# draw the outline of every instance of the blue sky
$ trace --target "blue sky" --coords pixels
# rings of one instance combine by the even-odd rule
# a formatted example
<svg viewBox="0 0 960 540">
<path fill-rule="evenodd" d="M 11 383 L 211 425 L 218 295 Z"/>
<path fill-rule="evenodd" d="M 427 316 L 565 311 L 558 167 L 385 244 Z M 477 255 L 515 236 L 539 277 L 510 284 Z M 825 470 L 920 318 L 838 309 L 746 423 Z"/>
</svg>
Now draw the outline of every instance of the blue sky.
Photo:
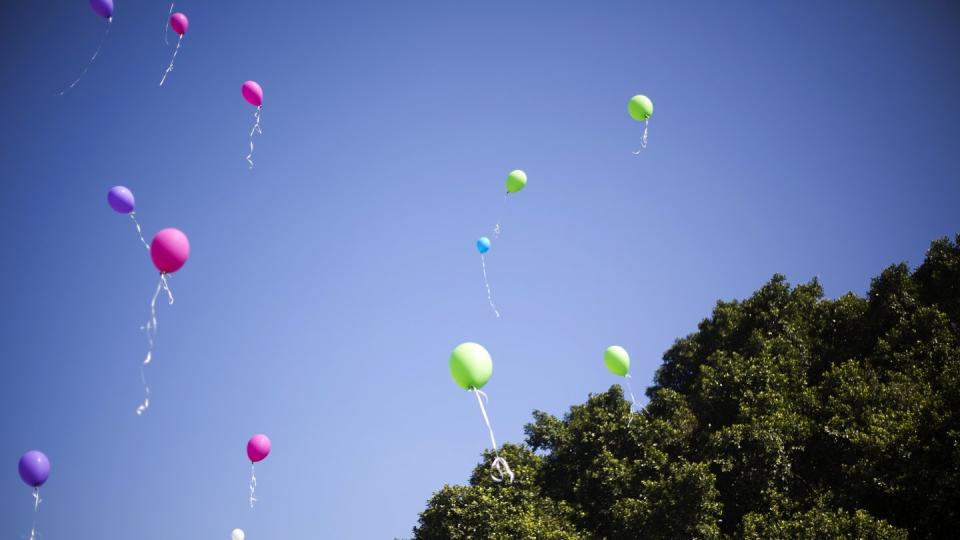
<svg viewBox="0 0 960 540">
<path fill-rule="evenodd" d="M 3 48 L 0 227 L 2 301 L 0 403 L 0 537 L 24 538 L 32 524 L 31 497 L 16 475 L 16 461 L 28 448 L 44 449 L 53 465 L 38 520 L 42 538 L 225 538 L 238 526 L 249 538 L 407 538 L 430 494 L 446 483 L 464 483 L 489 441 L 474 398 L 449 380 L 449 352 L 464 340 L 484 343 L 495 361 L 488 409 L 499 441 L 519 441 L 533 408 L 557 414 L 617 382 L 602 365 L 602 350 L 615 343 L 630 350 L 637 393 L 650 381 L 664 351 L 708 314 L 717 299 L 743 298 L 779 271 L 795 284 L 819 275 L 829 296 L 866 291 L 870 278 L 891 262 L 919 263 L 930 240 L 959 231 L 960 10 L 948 0 L 909 4 L 893 2 L 481 2 L 177 2 L 192 24 L 164 88 L 156 87 L 172 53 L 160 33 L 170 4 L 118 0 L 110 38 L 84 80 L 65 97 L 54 96 L 80 72 L 106 29 L 83 0 L 11 3 L 0 23 Z M 159 336 L 150 378 L 154 401 L 145 418 L 132 413 L 142 396 L 138 368 L 148 343 L 141 330 L 157 277 L 128 220 L 106 207 L 106 191 L 118 183 L 132 188 L 146 233 L 177 226 L 192 239 L 192 259 L 171 281 L 177 303 L 160 306 Z M 257 431 L 271 435 L 274 451 L 258 469 L 258 506 L 248 508 L 245 441 Z M 253 172 L 244 161 L 253 112 L 238 90 L 246 78 L 263 84 L 265 101 Z M 488 310 L 475 241 L 500 219 L 505 231 L 486 258 L 500 320 Z M 638 92 L 655 101 L 648 149 L 634 157 L 642 129 L 626 115 L 626 102 Z M 503 178 L 515 167 L 527 170 L 529 186 L 502 208 Z"/>
</svg>

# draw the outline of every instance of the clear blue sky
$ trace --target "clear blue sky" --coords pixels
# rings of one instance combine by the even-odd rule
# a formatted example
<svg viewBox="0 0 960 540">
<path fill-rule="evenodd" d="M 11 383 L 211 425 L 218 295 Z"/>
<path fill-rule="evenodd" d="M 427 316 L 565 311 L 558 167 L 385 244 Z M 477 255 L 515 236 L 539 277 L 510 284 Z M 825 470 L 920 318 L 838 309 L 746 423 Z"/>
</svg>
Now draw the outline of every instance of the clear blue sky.
<svg viewBox="0 0 960 540">
<path fill-rule="evenodd" d="M 533 408 L 558 413 L 617 382 L 602 366 L 602 350 L 615 342 L 630 350 L 638 394 L 675 338 L 693 331 L 717 300 L 745 297 L 779 271 L 796 284 L 819 274 L 829 296 L 866 291 L 870 278 L 891 262 L 919 263 L 930 240 L 960 231 L 960 13 L 955 2 L 830 1 L 780 2 L 327 2 L 178 1 L 192 23 L 166 86 L 156 87 L 171 54 L 160 33 L 170 4 L 119 0 L 109 41 L 83 81 L 63 98 L 54 95 L 80 72 L 106 26 L 82 0 L 9 3 L 3 16 L 0 238 L 3 323 L 0 327 L 0 538 L 23 538 L 32 524 L 31 498 L 15 472 L 21 452 L 44 449 L 54 465 L 39 516 L 42 538 L 226 539 L 236 526 L 250 539 L 408 537 L 429 495 L 446 483 L 464 483 L 488 440 L 474 397 L 454 386 L 446 369 L 449 352 L 464 340 L 483 343 L 495 359 L 488 410 L 500 441 L 519 441 Z M 104 195 L 116 183 L 133 189 L 147 234 L 172 225 L 187 232 L 193 257 L 171 281 L 178 302 L 161 306 L 156 359 L 149 372 L 154 400 L 147 417 L 135 417 L 148 304 L 157 277 L 127 218 L 109 211 Z M 525 168 L 531 180 L 502 216 L 505 234 L 488 255 L 490 277 L 503 319 L 495 320 L 487 307 L 474 240 L 490 231 L 501 210 L 504 175 L 513 168 Z M 275 450 L 258 470 L 260 503 L 253 512 L 247 505 L 246 438 L 259 431 L 271 435 Z M 266 95 L 253 172 L 244 160 L 253 111 L 238 91 L 245 79 L 260 80 Z M 642 128 L 625 114 L 628 98 L 647 93 L 656 104 L 647 151 L 634 157 Z"/>
</svg>

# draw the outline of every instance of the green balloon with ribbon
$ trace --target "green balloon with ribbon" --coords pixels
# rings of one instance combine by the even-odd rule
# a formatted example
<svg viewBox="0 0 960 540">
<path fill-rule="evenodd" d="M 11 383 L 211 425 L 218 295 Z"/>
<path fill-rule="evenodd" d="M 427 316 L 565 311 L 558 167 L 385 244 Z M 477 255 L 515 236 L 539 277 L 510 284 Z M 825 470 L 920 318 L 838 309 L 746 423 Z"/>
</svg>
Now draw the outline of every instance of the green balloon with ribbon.
<svg viewBox="0 0 960 540">
<path fill-rule="evenodd" d="M 492 375 L 493 369 L 492 359 L 489 353 L 482 345 L 468 341 L 456 347 L 450 355 L 449 366 L 451 376 L 456 384 L 465 390 L 475 393 L 483 418 L 488 429 L 495 457 L 491 465 L 491 478 L 496 482 L 502 482 L 505 478 L 512 483 L 514 479 L 514 474 L 506 460 L 499 456 L 497 444 L 484 404 L 488 399 L 486 394 L 480 390 L 487 384 Z"/>
<path fill-rule="evenodd" d="M 603 358 L 606 368 L 612 373 L 626 379 L 626 383 L 631 399 L 631 413 L 636 404 L 636 400 L 630 384 L 630 376 L 629 372 L 630 366 L 630 360 L 629 355 L 623 347 L 615 345 L 609 347 L 605 350 Z"/>
<path fill-rule="evenodd" d="M 633 119 L 639 122 L 644 122 L 644 130 L 641 142 L 641 149 L 632 153 L 639 154 L 641 150 L 647 147 L 648 137 L 649 120 L 653 113 L 653 103 L 646 95 L 634 95 L 628 103 L 628 113 Z"/>
</svg>

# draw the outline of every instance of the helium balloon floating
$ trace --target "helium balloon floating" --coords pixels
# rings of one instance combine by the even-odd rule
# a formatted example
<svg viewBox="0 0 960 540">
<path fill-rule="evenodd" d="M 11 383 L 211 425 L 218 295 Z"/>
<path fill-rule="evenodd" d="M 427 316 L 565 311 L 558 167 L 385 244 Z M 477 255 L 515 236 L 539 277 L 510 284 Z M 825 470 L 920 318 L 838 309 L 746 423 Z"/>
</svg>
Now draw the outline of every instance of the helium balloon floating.
<svg viewBox="0 0 960 540">
<path fill-rule="evenodd" d="M 255 473 L 255 463 L 262 461 L 268 456 L 271 450 L 272 446 L 270 439 L 265 434 L 257 434 L 250 438 L 247 444 L 247 455 L 251 463 L 251 473 L 249 502 L 252 509 L 257 500 L 255 497 L 255 490 L 257 483 Z"/>
<path fill-rule="evenodd" d="M 103 18 L 107 19 L 107 25 L 105 33 L 93 55 L 88 62 L 78 78 L 66 88 L 57 95 L 62 96 L 76 86 L 89 70 L 102 48 L 109 34 L 112 23 L 112 17 L 114 9 L 113 0 L 89 0 L 90 6 L 94 13 Z"/>
<path fill-rule="evenodd" d="M 263 98 L 263 91 L 260 85 L 255 81 L 249 80 L 244 82 L 241 88 L 242 96 L 247 102 L 256 107 L 254 115 L 255 121 L 254 125 L 250 132 L 249 138 L 250 150 L 246 158 L 249 164 L 251 171 L 254 165 L 252 158 L 254 150 L 253 138 L 255 133 L 262 135 L 260 124 L 260 113 L 262 108 Z"/>
<path fill-rule="evenodd" d="M 183 38 L 189 26 L 189 21 L 185 14 L 179 12 L 171 14 L 169 21 L 169 25 L 179 36 L 171 61 L 160 82 L 159 86 L 163 86 L 168 74 L 172 72 L 174 68 L 174 63 Z"/>
<path fill-rule="evenodd" d="M 604 353 L 604 363 L 609 371 L 618 376 L 625 378 L 631 400 L 631 412 L 636 405 L 636 401 L 630 383 L 630 377 L 629 373 L 630 361 L 628 353 L 623 347 L 617 346 L 609 346 Z"/>
<path fill-rule="evenodd" d="M 245 535 L 243 530 L 239 529 L 234 529 L 231 534 L 231 540 L 243 540 L 245 539 Z"/>
<path fill-rule="evenodd" d="M 39 488 L 46 482 L 49 477 L 50 471 L 50 463 L 48 457 L 42 452 L 36 450 L 32 450 L 27 452 L 20 458 L 18 466 L 18 472 L 23 482 L 28 486 L 33 488 L 34 512 L 38 512 L 40 501 Z M 36 539 L 36 518 L 34 521 L 30 536 L 30 540 Z"/>
<path fill-rule="evenodd" d="M 485 255 L 489 250 L 491 246 L 491 242 L 489 238 L 485 237 L 481 237 L 476 244 L 481 257 L 483 277 L 488 299 L 488 303 L 498 319 L 500 315 L 493 302 L 492 297 L 492 293 L 487 276 L 485 261 Z"/>
<path fill-rule="evenodd" d="M 135 225 L 139 237 L 141 242 L 149 252 L 150 246 L 146 242 L 143 236 L 141 227 L 135 216 L 135 199 L 133 194 L 129 189 L 124 186 L 115 186 L 108 191 L 107 199 L 109 206 L 117 213 L 129 215 Z"/>
<path fill-rule="evenodd" d="M 151 364 L 157 330 L 157 316 L 156 306 L 161 290 L 167 293 L 169 306 L 174 303 L 174 298 L 168 284 L 168 276 L 179 270 L 187 261 L 190 251 L 190 245 L 187 236 L 180 230 L 173 228 L 167 228 L 158 232 L 150 244 L 149 248 L 152 262 L 160 273 L 159 282 L 150 304 L 151 317 L 143 328 L 147 333 L 149 348 L 141 367 L 141 377 L 145 392 L 145 399 L 136 409 L 137 415 L 142 415 L 149 406 L 150 390 L 146 380 L 145 373 L 146 366 Z"/>
<path fill-rule="evenodd" d="M 630 115 L 634 120 L 644 122 L 644 130 L 641 142 L 641 149 L 633 152 L 635 155 L 640 153 L 641 150 L 647 148 L 649 120 L 653 113 L 653 105 L 651 100 L 645 95 L 635 95 L 628 103 L 628 111 Z"/>
<path fill-rule="evenodd" d="M 496 482 L 502 482 L 506 477 L 511 484 L 514 479 L 514 474 L 506 460 L 499 456 L 498 449 L 492 428 L 484 406 L 487 396 L 481 389 L 488 381 L 492 374 L 493 369 L 491 356 L 485 348 L 477 343 L 468 342 L 457 346 L 451 354 L 449 362 L 449 368 L 454 382 L 462 388 L 475 393 L 478 401 L 483 418 L 488 429 L 495 457 L 491 465 L 491 478 Z"/>
<path fill-rule="evenodd" d="M 526 186 L 527 180 L 527 176 L 525 172 L 521 170 L 513 170 L 508 175 L 506 181 L 506 194 L 504 198 L 504 204 L 505 206 L 508 195 L 521 191 Z M 494 239 L 499 238 L 501 231 L 500 221 L 498 221 L 494 229 Z"/>
</svg>

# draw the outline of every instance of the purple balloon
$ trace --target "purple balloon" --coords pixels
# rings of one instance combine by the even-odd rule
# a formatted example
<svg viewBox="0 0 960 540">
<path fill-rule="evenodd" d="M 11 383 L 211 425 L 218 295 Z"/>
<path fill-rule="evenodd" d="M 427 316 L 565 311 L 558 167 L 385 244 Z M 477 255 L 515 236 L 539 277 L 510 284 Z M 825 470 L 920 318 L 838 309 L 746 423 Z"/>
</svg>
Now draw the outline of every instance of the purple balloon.
<svg viewBox="0 0 960 540">
<path fill-rule="evenodd" d="M 112 18 L 114 7 L 113 0 L 89 0 L 90 6 L 94 12 L 102 17 L 109 19 Z"/>
<path fill-rule="evenodd" d="M 134 196 L 130 190 L 123 186 L 114 186 L 108 193 L 108 203 L 113 210 L 119 213 L 129 214 L 134 211 L 135 205 L 135 201 Z"/>
<path fill-rule="evenodd" d="M 24 483 L 35 488 L 39 487 L 47 481 L 50 471 L 50 462 L 45 454 L 36 450 L 27 451 L 20 459 L 19 464 L 19 474 Z"/>
</svg>

